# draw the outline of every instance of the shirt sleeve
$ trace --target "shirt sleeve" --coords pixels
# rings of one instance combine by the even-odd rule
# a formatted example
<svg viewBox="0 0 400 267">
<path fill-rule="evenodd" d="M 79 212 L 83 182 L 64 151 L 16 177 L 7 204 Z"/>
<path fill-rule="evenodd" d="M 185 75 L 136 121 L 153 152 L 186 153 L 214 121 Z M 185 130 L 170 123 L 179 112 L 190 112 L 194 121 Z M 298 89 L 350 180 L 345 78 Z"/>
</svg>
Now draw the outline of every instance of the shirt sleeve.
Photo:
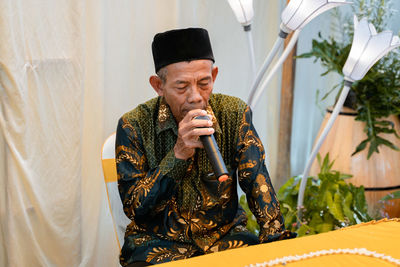
<svg viewBox="0 0 400 267">
<path fill-rule="evenodd" d="M 140 133 L 137 126 L 132 124 L 122 117 L 118 122 L 116 137 L 116 160 L 119 190 L 125 213 L 129 218 L 137 223 L 144 222 L 162 210 L 157 208 L 170 199 L 175 193 L 178 184 L 185 174 L 189 164 L 189 160 L 187 161 L 176 158 L 173 149 L 164 157 L 156 168 L 149 169 L 147 160 Z"/>
<path fill-rule="evenodd" d="M 237 147 L 237 154 L 236 158 L 239 163 L 238 167 L 239 183 L 243 191 L 245 192 L 249 207 L 256 218 L 260 228 L 259 239 L 261 243 L 270 242 L 283 239 L 295 237 L 296 235 L 285 229 L 283 218 L 280 210 L 280 206 L 270 180 L 268 172 L 265 163 L 265 154 L 263 146 L 252 123 L 252 113 L 248 106 L 243 115 L 242 121 L 240 126 Z"/>
</svg>

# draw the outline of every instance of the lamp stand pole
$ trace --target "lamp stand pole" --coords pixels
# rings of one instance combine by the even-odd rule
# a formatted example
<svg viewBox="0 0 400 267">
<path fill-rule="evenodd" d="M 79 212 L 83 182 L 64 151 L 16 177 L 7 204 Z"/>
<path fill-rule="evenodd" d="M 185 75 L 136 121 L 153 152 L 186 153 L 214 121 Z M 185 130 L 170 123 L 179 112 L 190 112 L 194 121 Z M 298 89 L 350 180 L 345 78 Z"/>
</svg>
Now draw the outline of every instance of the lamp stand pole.
<svg viewBox="0 0 400 267">
<path fill-rule="evenodd" d="M 251 25 L 248 25 L 243 27 L 247 37 L 249 52 L 251 67 L 251 75 L 252 73 L 251 81 L 253 81 L 255 79 L 256 73 L 255 54 L 254 49 L 254 44 L 251 29 Z"/>
<path fill-rule="evenodd" d="M 342 108 L 349 91 L 353 82 L 346 80 L 345 79 L 345 83 L 341 93 L 332 113 L 326 125 L 314 146 L 310 156 L 309 157 L 306 166 L 302 175 L 301 180 L 299 191 L 297 207 L 298 209 L 298 218 L 301 222 L 302 214 L 302 209 L 304 198 L 304 193 L 309 173 L 312 164 L 321 146 L 334 123 L 339 113 Z"/>
</svg>

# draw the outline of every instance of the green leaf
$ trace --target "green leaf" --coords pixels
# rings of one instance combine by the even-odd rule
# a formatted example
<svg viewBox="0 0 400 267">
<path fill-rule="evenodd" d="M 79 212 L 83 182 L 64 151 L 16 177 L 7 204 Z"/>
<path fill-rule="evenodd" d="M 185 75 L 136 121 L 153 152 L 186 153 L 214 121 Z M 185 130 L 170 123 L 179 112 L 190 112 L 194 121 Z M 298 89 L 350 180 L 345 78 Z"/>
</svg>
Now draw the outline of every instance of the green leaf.
<svg viewBox="0 0 400 267">
<path fill-rule="evenodd" d="M 347 191 L 343 200 L 342 206 L 343 208 L 343 212 L 344 214 L 350 222 L 350 224 L 355 224 L 356 222 L 354 218 L 354 214 L 351 208 L 353 201 L 353 196 L 351 192 L 349 191 Z"/>
<path fill-rule="evenodd" d="M 393 149 L 394 150 L 399 151 L 399 148 L 396 146 L 391 142 L 387 140 L 380 137 L 377 137 L 378 143 L 381 144 L 385 145 Z"/>
<path fill-rule="evenodd" d="M 366 148 L 367 143 L 368 145 L 369 139 L 366 139 L 364 140 L 357 146 L 355 151 L 353 152 L 351 156 L 353 156 Z"/>
<path fill-rule="evenodd" d="M 327 232 L 333 230 L 335 225 L 334 219 L 329 213 L 325 213 L 323 217 L 323 222 L 316 227 L 316 231 L 319 233 Z"/>
<path fill-rule="evenodd" d="M 319 100 L 321 101 L 325 100 L 331 93 L 341 85 L 343 84 L 341 83 L 335 85 Z"/>
<path fill-rule="evenodd" d="M 351 184 L 350 185 L 352 192 L 353 190 L 353 194 L 355 201 L 355 209 L 361 213 L 367 213 L 367 203 L 365 197 L 364 187 L 362 186 L 358 187 L 358 188 Z"/>
<path fill-rule="evenodd" d="M 329 173 L 335 161 L 330 162 L 329 153 L 329 151 L 325 156 L 321 165 L 321 161 L 320 158 L 318 162 L 320 166 L 320 173 L 324 174 Z"/>
<path fill-rule="evenodd" d="M 398 191 L 396 191 L 387 195 L 380 199 L 383 201 L 385 201 L 395 199 L 400 199 L 400 190 Z"/>
<path fill-rule="evenodd" d="M 311 235 L 316 233 L 314 229 L 310 227 L 305 224 L 302 224 L 296 232 L 297 233 L 299 237 L 307 235 Z"/>
<path fill-rule="evenodd" d="M 348 179 L 353 177 L 353 175 L 349 174 L 340 173 L 340 177 L 338 178 L 343 179 Z"/>
<path fill-rule="evenodd" d="M 326 201 L 330 212 L 334 217 L 336 219 L 340 221 L 344 221 L 344 216 L 342 211 L 341 202 L 340 196 L 336 193 L 332 195 L 332 193 L 330 192 L 326 192 L 325 195 Z"/>
<path fill-rule="evenodd" d="M 372 156 L 373 152 L 375 152 L 379 153 L 378 147 L 378 143 L 375 141 L 376 142 L 371 142 L 369 148 L 367 158 L 368 159 Z"/>
<path fill-rule="evenodd" d="M 317 230 L 318 225 L 322 224 L 325 221 L 323 221 L 321 216 L 321 212 L 317 210 L 318 211 L 314 211 L 309 214 L 309 218 L 310 216 L 311 218 L 309 221 L 309 226 Z"/>
<path fill-rule="evenodd" d="M 376 125 L 387 126 L 391 126 L 392 128 L 394 127 L 394 123 L 391 121 L 386 120 L 382 120 L 380 121 L 376 121 L 375 123 Z"/>
<path fill-rule="evenodd" d="M 280 197 L 284 198 L 289 194 L 291 194 L 296 185 L 295 181 L 296 183 L 295 177 L 291 177 L 278 191 L 278 196 L 282 196 Z"/>
</svg>

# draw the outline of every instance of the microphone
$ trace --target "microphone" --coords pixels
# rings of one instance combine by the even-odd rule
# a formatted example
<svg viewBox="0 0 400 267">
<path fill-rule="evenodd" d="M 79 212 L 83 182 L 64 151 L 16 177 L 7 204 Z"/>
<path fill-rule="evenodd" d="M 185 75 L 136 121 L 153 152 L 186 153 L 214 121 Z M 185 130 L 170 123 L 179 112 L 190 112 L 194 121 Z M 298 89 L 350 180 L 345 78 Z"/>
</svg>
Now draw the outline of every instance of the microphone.
<svg viewBox="0 0 400 267">
<path fill-rule="evenodd" d="M 217 177 L 220 182 L 225 182 L 228 178 L 228 172 L 226 168 L 225 164 L 221 155 L 217 144 L 214 136 L 213 134 L 211 135 L 204 135 L 200 136 L 200 139 L 203 145 L 209 159 L 213 168 L 215 176 Z M 198 116 L 194 118 L 196 119 L 209 120 L 209 116 Z"/>
</svg>

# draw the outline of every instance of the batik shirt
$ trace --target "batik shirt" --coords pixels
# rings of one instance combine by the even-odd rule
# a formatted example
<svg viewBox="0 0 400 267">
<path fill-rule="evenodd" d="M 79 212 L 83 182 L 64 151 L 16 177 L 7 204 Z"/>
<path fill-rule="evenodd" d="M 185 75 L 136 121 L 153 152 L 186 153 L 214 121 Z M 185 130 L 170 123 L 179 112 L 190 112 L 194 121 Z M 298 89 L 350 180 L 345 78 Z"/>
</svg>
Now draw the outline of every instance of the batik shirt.
<svg viewBox="0 0 400 267">
<path fill-rule="evenodd" d="M 265 153 L 261 142 L 253 126 L 251 110 L 244 102 L 237 98 L 220 94 L 212 94 L 206 110 L 212 117 L 215 138 L 229 173 L 228 181 L 219 182 L 214 175 L 212 167 L 204 149 L 197 149 L 193 157 L 187 160 L 176 159 L 173 149 L 178 135 L 177 123 L 163 97 L 154 98 L 122 116 L 118 124 L 116 142 L 116 158 L 119 189 L 125 213 L 131 221 L 126 230 L 125 241 L 121 253 L 121 264 L 125 265 L 135 261 L 144 261 L 159 263 L 245 245 L 243 242 L 231 242 L 222 245 L 219 241 L 232 232 L 245 231 L 246 219 L 245 213 L 238 203 L 237 186 L 237 179 L 247 198 L 249 206 L 255 216 L 260 227 L 259 239 L 261 243 L 282 239 L 290 236 L 290 232 L 285 231 L 279 205 L 265 165 Z"/>
</svg>

